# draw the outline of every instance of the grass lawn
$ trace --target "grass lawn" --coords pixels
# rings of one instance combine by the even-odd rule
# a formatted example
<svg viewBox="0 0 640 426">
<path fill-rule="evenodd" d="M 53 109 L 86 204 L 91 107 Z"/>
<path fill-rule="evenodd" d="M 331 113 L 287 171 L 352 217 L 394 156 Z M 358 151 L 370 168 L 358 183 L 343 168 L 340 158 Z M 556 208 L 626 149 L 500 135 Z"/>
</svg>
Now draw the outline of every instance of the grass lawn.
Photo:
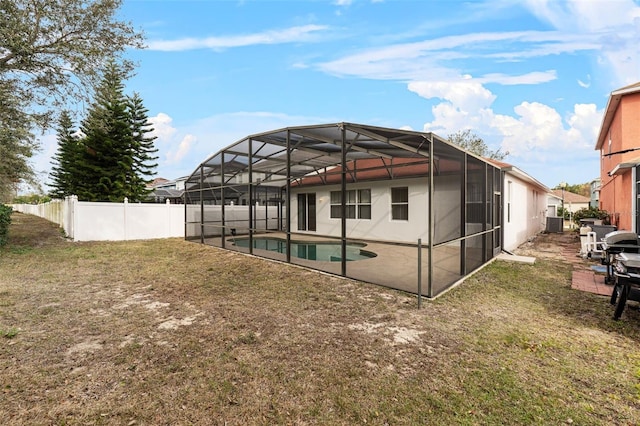
<svg viewBox="0 0 640 426">
<path fill-rule="evenodd" d="M 75 243 L 66 241 L 56 226 L 35 217 L 14 213 L 9 244 L 0 251 L 0 424 L 224 425 L 321 424 L 416 425 L 568 424 L 583 425 L 640 424 L 640 314 L 633 303 L 616 323 L 607 298 L 570 289 L 571 266 L 547 254 L 561 249 L 546 235 L 544 249 L 534 266 L 496 261 L 446 295 L 417 309 L 415 296 L 176 239 L 126 242 Z"/>
</svg>

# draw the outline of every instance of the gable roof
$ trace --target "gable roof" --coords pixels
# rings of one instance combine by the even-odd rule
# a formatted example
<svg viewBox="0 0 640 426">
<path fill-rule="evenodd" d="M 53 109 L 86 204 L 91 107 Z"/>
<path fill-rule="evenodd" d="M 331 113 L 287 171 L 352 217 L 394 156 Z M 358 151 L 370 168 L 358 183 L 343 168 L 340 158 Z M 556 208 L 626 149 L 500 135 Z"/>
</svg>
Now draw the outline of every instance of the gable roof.
<svg viewBox="0 0 640 426">
<path fill-rule="evenodd" d="M 564 190 L 564 203 L 590 203 L 590 198 Z M 555 189 L 550 192 L 559 199 L 563 199 L 563 191 L 560 189 Z"/>
<path fill-rule="evenodd" d="M 600 150 L 604 144 L 604 143 L 607 138 L 608 131 L 622 98 L 626 95 L 640 93 L 640 82 L 638 82 L 618 89 L 611 92 L 603 117 L 598 137 L 596 143 L 595 150 Z"/>
</svg>

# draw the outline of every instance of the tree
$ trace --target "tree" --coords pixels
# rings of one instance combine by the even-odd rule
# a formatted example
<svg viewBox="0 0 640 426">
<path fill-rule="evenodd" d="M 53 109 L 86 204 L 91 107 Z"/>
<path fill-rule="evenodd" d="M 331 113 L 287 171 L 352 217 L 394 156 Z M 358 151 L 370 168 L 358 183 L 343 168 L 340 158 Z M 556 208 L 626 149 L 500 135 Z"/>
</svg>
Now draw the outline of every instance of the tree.
<svg viewBox="0 0 640 426">
<path fill-rule="evenodd" d="M 157 152 L 153 143 L 156 137 L 149 137 L 148 133 L 152 132 L 145 107 L 140 96 L 136 94 L 130 98 L 125 95 L 123 80 L 127 73 L 119 66 L 112 62 L 107 65 L 103 79 L 96 90 L 95 97 L 89 108 L 87 117 L 81 122 L 81 131 L 83 135 L 77 146 L 70 144 L 70 149 L 63 148 L 60 144 L 59 152 L 70 153 L 59 157 L 73 160 L 68 162 L 58 161 L 57 176 L 64 177 L 80 200 L 93 201 L 121 201 L 126 197 L 131 201 L 143 201 L 148 193 L 146 184 L 157 165 L 153 161 L 158 158 L 153 155 Z M 68 122 L 61 126 L 59 142 L 67 141 L 71 134 Z"/>
<path fill-rule="evenodd" d="M 479 156 L 486 158 L 498 160 L 502 160 L 509 155 L 509 151 L 503 152 L 499 149 L 492 151 L 490 150 L 484 140 L 468 129 L 467 130 L 459 131 L 448 136 L 449 142 Z"/>
<path fill-rule="evenodd" d="M 0 171 L 0 194 L 9 193 L 16 180 L 34 179 L 35 175 L 27 160 L 38 147 L 31 133 L 38 127 L 44 128 L 50 124 L 56 110 L 71 101 L 82 101 L 88 99 L 90 91 L 102 77 L 101 71 L 109 60 L 119 60 L 127 47 L 143 48 L 142 34 L 133 30 L 131 24 L 117 20 L 115 15 L 123 0 L 0 0 L 0 125 L 2 150 L 0 158 L 14 161 L 14 171 L 10 176 L 4 171 Z M 122 61 L 124 68 L 131 71 L 133 64 L 129 61 Z M 16 124 L 6 120 L 11 116 L 19 117 Z"/>
<path fill-rule="evenodd" d="M 133 160 L 130 149 L 133 142 L 123 81 L 125 75 L 124 71 L 112 62 L 107 65 L 103 79 L 96 90 L 95 99 L 89 108 L 87 119 L 82 122 L 81 129 L 84 135 L 82 157 L 78 164 L 78 170 L 83 177 L 82 182 L 79 186 L 77 196 L 81 199 L 91 201 L 122 201 L 127 195 L 127 179 L 133 166 Z"/>
<path fill-rule="evenodd" d="M 157 167 L 157 163 L 152 163 L 159 158 L 153 155 L 158 151 L 154 146 L 155 136 L 151 137 L 147 136 L 153 129 L 148 119 L 148 111 L 144 106 L 141 97 L 137 92 L 129 98 L 128 107 L 132 137 L 132 145 L 130 148 L 130 154 L 133 160 L 129 181 L 129 198 L 134 201 L 143 201 L 150 192 L 147 188 L 147 183 L 154 174 L 153 170 Z"/>
<path fill-rule="evenodd" d="M 591 187 L 590 183 L 577 184 L 561 184 L 563 183 L 557 185 L 552 189 L 557 190 L 562 190 L 564 185 L 564 191 L 588 197 L 592 196 L 591 195 Z"/>
<path fill-rule="evenodd" d="M 61 114 L 58 124 L 57 133 L 58 149 L 52 160 L 53 163 L 51 175 L 52 178 L 50 195 L 55 198 L 64 198 L 65 196 L 77 194 L 79 186 L 79 178 L 77 165 L 81 158 L 82 150 L 82 145 L 73 128 L 73 122 L 69 113 L 65 110 Z"/>
<path fill-rule="evenodd" d="M 15 189 L 20 181 L 24 181 L 34 185 L 36 181 L 35 175 L 28 162 L 29 158 L 33 155 L 36 145 L 34 136 L 30 129 L 30 120 L 23 110 L 23 103 L 6 87 L 0 84 L 0 202 L 9 202 L 15 194 Z"/>
<path fill-rule="evenodd" d="M 53 199 L 47 195 L 31 193 L 32 194 L 22 195 L 17 196 L 11 201 L 15 204 L 41 204 L 46 203 L 51 201 Z"/>
</svg>

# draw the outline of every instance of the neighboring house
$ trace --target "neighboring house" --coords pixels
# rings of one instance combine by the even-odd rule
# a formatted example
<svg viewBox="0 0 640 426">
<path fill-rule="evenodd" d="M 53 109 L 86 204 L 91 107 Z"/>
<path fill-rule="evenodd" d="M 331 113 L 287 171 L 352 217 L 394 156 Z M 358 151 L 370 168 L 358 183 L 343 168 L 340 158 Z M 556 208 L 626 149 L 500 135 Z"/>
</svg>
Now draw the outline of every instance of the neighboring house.
<svg viewBox="0 0 640 426">
<path fill-rule="evenodd" d="M 159 178 L 155 179 L 153 184 L 151 185 L 155 188 L 168 189 L 172 189 L 180 191 L 183 191 L 185 187 L 185 183 L 188 177 L 189 176 L 184 176 L 176 179 L 168 180 L 163 178 Z"/>
<path fill-rule="evenodd" d="M 149 186 L 153 190 L 148 196 L 155 202 L 160 203 L 164 203 L 168 201 L 172 204 L 179 204 L 183 202 L 182 200 L 184 192 L 185 181 L 187 180 L 187 176 L 186 176 L 172 180 L 170 180 L 163 178 L 155 178 Z"/>
<path fill-rule="evenodd" d="M 610 214 L 610 222 L 620 229 L 640 231 L 640 224 L 637 218 L 640 200 L 638 189 L 640 182 L 640 128 L 640 82 L 611 92 L 605 111 L 596 143 L 595 149 L 600 151 L 600 209 L 605 210 Z"/>
<path fill-rule="evenodd" d="M 154 188 L 160 186 L 169 182 L 169 180 L 165 178 L 161 177 L 156 177 L 158 178 L 155 178 L 149 183 L 147 185 L 148 188 Z"/>
<path fill-rule="evenodd" d="M 328 272 L 434 297 L 441 293 L 501 252 L 503 248 L 511 249 L 543 230 L 547 188 L 513 166 L 484 159 L 462 150 L 434 134 L 349 123 L 334 123 L 322 125 L 291 127 L 249 136 L 213 155 L 201 163 L 187 180 L 185 188 L 187 239 L 304 265 Z M 366 260 L 350 261 L 345 256 L 347 244 L 360 244 L 378 256 Z M 330 262 L 301 257 L 320 253 L 329 241 L 341 248 Z M 506 198 L 503 185 L 509 186 L 508 214 L 503 207 Z M 264 241 L 264 236 L 276 236 L 277 242 Z M 308 241 L 322 241 L 317 247 Z"/>
<path fill-rule="evenodd" d="M 601 179 L 597 178 L 590 182 L 590 207 L 597 208 L 599 208 L 600 199 Z"/>
<path fill-rule="evenodd" d="M 548 195 L 548 213 L 555 208 L 556 214 L 552 216 L 559 216 L 559 208 L 564 207 L 571 214 L 572 214 L 583 208 L 588 208 L 590 204 L 590 198 L 561 189 L 553 189 Z"/>
</svg>

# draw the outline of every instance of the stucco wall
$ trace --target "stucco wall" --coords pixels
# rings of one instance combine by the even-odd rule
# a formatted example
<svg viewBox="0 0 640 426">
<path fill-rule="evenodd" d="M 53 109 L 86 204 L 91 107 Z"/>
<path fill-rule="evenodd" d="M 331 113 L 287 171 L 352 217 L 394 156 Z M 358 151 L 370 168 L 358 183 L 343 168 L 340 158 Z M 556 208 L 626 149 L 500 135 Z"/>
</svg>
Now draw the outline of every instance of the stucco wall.
<svg viewBox="0 0 640 426">
<path fill-rule="evenodd" d="M 428 243 L 428 200 L 425 179 L 403 179 L 391 181 L 361 183 L 354 185 L 349 185 L 347 189 L 358 189 L 371 188 L 372 214 L 371 220 L 355 219 L 347 219 L 347 238 L 397 242 L 416 242 L 420 237 L 424 244 Z M 503 199 L 505 203 L 503 223 L 504 229 L 504 247 L 508 250 L 512 250 L 545 229 L 547 200 L 546 193 L 508 173 L 505 177 Z M 436 221 L 436 241 L 447 241 L 461 236 L 461 213 L 460 182 L 450 176 L 436 178 L 435 184 L 438 192 L 434 206 Z M 340 190 L 340 185 L 297 188 L 293 190 L 292 206 L 297 206 L 297 193 L 315 193 L 317 202 L 316 220 L 317 231 L 307 233 L 339 237 L 341 233 L 341 220 L 330 218 L 330 192 Z M 395 186 L 407 186 L 409 190 L 409 221 L 392 221 L 390 215 L 390 188 Z M 511 211 L 507 222 L 508 181 L 511 181 Z M 292 225 L 297 223 L 297 210 L 292 207 Z"/>
<path fill-rule="evenodd" d="M 348 238 L 398 242 L 416 242 L 420 237 L 425 244 L 428 240 L 428 207 L 427 194 L 425 190 L 426 178 L 419 178 L 377 182 L 366 182 L 355 184 L 350 184 L 347 189 L 371 189 L 371 219 L 347 219 L 347 227 L 346 234 Z M 341 233 L 341 220 L 330 216 L 330 191 L 340 191 L 340 185 L 328 185 L 292 189 L 292 196 L 291 222 L 293 231 L 321 235 L 340 237 Z M 297 231 L 295 227 L 298 220 L 297 206 L 297 193 L 316 193 L 316 232 Z M 391 187 L 408 187 L 409 197 L 409 221 L 392 220 L 390 211 L 391 201 Z"/>
<path fill-rule="evenodd" d="M 600 208 L 609 212 L 612 223 L 620 229 L 632 230 L 633 200 L 633 185 L 632 172 L 629 168 L 625 173 L 614 176 L 601 190 L 600 201 Z"/>
<path fill-rule="evenodd" d="M 632 229 L 634 209 L 633 184 L 633 174 L 631 169 L 621 169 L 618 173 L 611 176 L 609 174 L 617 165 L 637 159 L 639 155 L 638 151 L 616 154 L 615 153 L 622 150 L 639 147 L 640 133 L 640 125 L 637 117 L 640 115 L 640 93 L 623 96 L 609 128 L 606 132 L 608 137 L 605 141 L 601 151 L 601 155 L 614 154 L 609 156 L 601 156 L 601 172 L 600 208 L 610 213 L 613 224 L 617 225 L 619 229 Z"/>
<path fill-rule="evenodd" d="M 532 187 L 528 184 L 520 179 L 507 173 L 504 180 L 504 202 L 505 206 L 503 211 L 504 215 L 503 219 L 504 237 L 503 245 L 506 250 L 513 250 L 546 228 L 546 216 L 547 200 L 546 193 Z"/>
</svg>

